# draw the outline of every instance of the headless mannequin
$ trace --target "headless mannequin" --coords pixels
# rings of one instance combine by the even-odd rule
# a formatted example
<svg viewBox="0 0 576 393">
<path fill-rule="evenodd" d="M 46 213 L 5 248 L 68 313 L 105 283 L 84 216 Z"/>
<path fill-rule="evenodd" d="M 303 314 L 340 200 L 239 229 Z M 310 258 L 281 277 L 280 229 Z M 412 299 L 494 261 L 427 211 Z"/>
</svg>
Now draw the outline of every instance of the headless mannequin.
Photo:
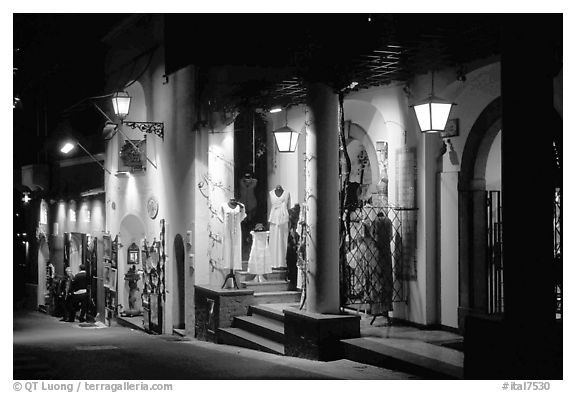
<svg viewBox="0 0 576 393">
<path fill-rule="evenodd" d="M 247 172 L 242 179 L 241 178 L 239 183 L 240 187 L 240 201 L 244 204 L 246 209 L 247 219 L 250 223 L 253 219 L 256 211 L 257 206 L 257 202 L 255 194 L 255 189 L 258 183 L 257 179 L 253 178 L 252 173 Z"/>
<path fill-rule="evenodd" d="M 232 281 L 234 288 L 239 289 L 234 272 L 234 269 L 231 267 L 228 274 L 226 276 L 223 283 L 222 288 L 225 288 L 228 279 L 232 279 Z M 243 208 L 243 204 L 239 203 L 235 198 L 231 198 L 228 202 L 228 206 L 232 209 L 235 209 L 239 204 L 241 208 Z"/>
<path fill-rule="evenodd" d="M 270 224 L 270 245 L 272 268 L 286 268 L 286 256 L 288 237 L 288 230 L 289 214 L 288 210 L 290 206 L 290 193 L 283 189 L 282 185 L 277 185 L 274 189 L 269 192 L 270 202 L 270 212 L 268 220 Z"/>
<path fill-rule="evenodd" d="M 266 280 L 264 276 L 264 274 L 256 274 L 252 282 L 258 283 L 259 282 L 265 282 Z M 255 230 L 254 228 L 254 232 L 263 232 L 264 229 L 263 228 L 261 224 L 257 224 Z M 252 240 L 255 241 L 257 240 Z M 267 240 L 266 241 L 267 243 Z"/>
</svg>

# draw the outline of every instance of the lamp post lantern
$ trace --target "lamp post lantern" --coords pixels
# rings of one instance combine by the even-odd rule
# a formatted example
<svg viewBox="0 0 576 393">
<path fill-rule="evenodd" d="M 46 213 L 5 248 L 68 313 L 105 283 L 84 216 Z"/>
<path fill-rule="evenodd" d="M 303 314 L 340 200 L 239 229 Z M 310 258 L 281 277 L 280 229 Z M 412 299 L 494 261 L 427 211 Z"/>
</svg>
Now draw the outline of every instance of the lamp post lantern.
<svg viewBox="0 0 576 393">
<path fill-rule="evenodd" d="M 113 95 L 112 100 L 113 108 L 115 113 L 119 118 L 124 119 L 128 115 L 130 107 L 131 98 L 127 92 L 123 91 L 121 92 L 117 92 Z"/>
<path fill-rule="evenodd" d="M 434 75 L 432 72 L 432 85 L 431 94 L 424 100 L 412 106 L 415 112 L 421 132 L 424 133 L 445 131 L 444 130 L 452 108 L 455 104 L 449 101 L 434 95 Z"/>
<path fill-rule="evenodd" d="M 279 152 L 293 152 L 296 150 L 299 134 L 300 133 L 296 131 L 287 126 L 278 129 L 273 132 Z"/>
</svg>

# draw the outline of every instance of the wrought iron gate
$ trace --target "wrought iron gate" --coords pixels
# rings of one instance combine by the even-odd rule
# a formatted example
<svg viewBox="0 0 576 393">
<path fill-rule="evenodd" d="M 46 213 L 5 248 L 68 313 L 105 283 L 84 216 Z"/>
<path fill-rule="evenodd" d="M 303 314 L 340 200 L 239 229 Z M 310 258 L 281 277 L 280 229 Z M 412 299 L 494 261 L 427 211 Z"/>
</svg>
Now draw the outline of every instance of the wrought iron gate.
<svg viewBox="0 0 576 393">
<path fill-rule="evenodd" d="M 165 263 L 166 259 L 165 248 L 165 224 L 164 220 L 160 220 L 161 226 L 160 239 L 158 242 L 155 238 L 150 246 L 144 242 L 144 246 L 142 250 L 144 272 L 143 277 L 144 288 L 142 294 L 142 301 L 144 321 L 144 327 L 146 331 L 161 334 L 163 333 L 163 316 L 165 300 Z"/>
<path fill-rule="evenodd" d="M 502 313 L 504 310 L 504 288 L 503 284 L 504 276 L 504 271 L 502 247 L 502 216 L 501 195 L 501 191 L 486 191 L 487 211 L 486 210 L 487 224 L 487 243 L 488 288 L 488 314 Z"/>
<path fill-rule="evenodd" d="M 555 191 L 554 206 L 554 270 L 555 278 L 554 276 L 556 299 L 556 319 L 562 319 L 563 315 L 563 287 L 562 247 L 562 196 L 561 187 L 556 187 Z"/>
<path fill-rule="evenodd" d="M 97 315 L 98 276 L 97 271 L 98 258 L 97 257 L 97 238 L 94 237 L 90 243 L 88 243 L 88 256 L 86 259 L 86 270 L 88 277 L 87 287 L 88 293 L 89 302 L 88 309 L 88 315 L 95 319 Z"/>
<path fill-rule="evenodd" d="M 365 206 L 351 212 L 345 243 L 346 257 L 340 258 L 342 262 L 340 279 L 341 293 L 341 302 L 343 306 L 363 308 L 372 315 L 384 314 L 392 308 L 392 302 L 406 302 L 408 297 L 406 281 L 415 278 L 416 273 L 415 266 L 415 228 L 416 208 L 402 208 Z"/>
</svg>

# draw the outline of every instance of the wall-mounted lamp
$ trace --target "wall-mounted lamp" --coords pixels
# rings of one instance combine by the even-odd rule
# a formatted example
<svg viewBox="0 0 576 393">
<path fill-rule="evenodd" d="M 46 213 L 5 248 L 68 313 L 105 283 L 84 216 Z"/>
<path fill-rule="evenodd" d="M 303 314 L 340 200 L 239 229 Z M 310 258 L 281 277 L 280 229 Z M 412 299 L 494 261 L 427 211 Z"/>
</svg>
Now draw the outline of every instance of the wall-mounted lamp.
<svg viewBox="0 0 576 393">
<path fill-rule="evenodd" d="M 441 98 L 434 95 L 434 74 L 432 71 L 431 94 L 426 99 L 412 106 L 415 112 L 421 132 L 425 133 L 432 132 L 439 132 L 444 131 L 449 116 L 452 108 L 456 104 Z"/>
<path fill-rule="evenodd" d="M 30 197 L 30 193 L 28 192 L 23 192 L 23 194 L 22 201 L 26 204 L 28 204 L 32 198 Z"/>
<path fill-rule="evenodd" d="M 69 141 L 64 143 L 60 150 L 62 153 L 67 154 L 71 151 L 77 146 L 78 146 L 94 161 L 104 170 L 109 174 L 113 174 L 101 164 L 94 156 L 77 141 Z"/>
<path fill-rule="evenodd" d="M 271 109 L 270 108 L 269 113 L 277 113 L 282 111 L 282 108 L 278 107 L 276 107 Z"/>
<path fill-rule="evenodd" d="M 121 123 L 133 129 L 137 129 L 145 133 L 152 133 L 162 138 L 164 137 L 164 124 L 161 122 L 142 122 L 126 121 L 125 119 L 129 112 L 131 98 L 127 92 L 123 91 L 124 92 L 116 92 L 112 98 L 112 102 L 115 114 L 121 119 Z"/>
<path fill-rule="evenodd" d="M 300 133 L 288 127 L 288 111 L 286 111 L 286 125 L 274 131 L 273 132 L 279 152 L 295 152 L 297 145 L 299 134 Z"/>
</svg>

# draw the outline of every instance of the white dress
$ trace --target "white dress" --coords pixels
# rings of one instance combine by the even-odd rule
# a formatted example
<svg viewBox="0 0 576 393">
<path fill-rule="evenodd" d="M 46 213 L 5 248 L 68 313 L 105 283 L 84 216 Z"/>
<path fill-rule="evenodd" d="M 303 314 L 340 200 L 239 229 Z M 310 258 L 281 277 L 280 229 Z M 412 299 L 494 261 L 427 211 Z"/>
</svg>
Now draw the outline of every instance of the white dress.
<svg viewBox="0 0 576 393">
<path fill-rule="evenodd" d="M 235 208 L 231 208 L 228 203 L 224 203 L 221 207 L 221 211 L 223 222 L 222 249 L 223 249 L 223 267 L 226 269 L 234 269 L 239 270 L 242 268 L 241 249 L 242 242 L 241 227 L 241 222 L 247 216 L 242 206 L 238 204 Z"/>
<path fill-rule="evenodd" d="M 280 196 L 276 196 L 275 189 L 269 192 L 271 204 L 271 211 L 269 216 L 270 230 L 270 239 L 269 241 L 271 257 L 271 267 L 286 267 L 286 256 L 288 236 L 288 226 L 289 216 L 288 209 L 290 205 L 290 194 L 285 189 Z"/>
<path fill-rule="evenodd" d="M 250 231 L 253 239 L 248 265 L 248 272 L 254 274 L 260 275 L 272 272 L 271 271 L 270 260 L 271 262 L 270 254 L 270 250 L 268 241 L 269 231 Z"/>
</svg>

